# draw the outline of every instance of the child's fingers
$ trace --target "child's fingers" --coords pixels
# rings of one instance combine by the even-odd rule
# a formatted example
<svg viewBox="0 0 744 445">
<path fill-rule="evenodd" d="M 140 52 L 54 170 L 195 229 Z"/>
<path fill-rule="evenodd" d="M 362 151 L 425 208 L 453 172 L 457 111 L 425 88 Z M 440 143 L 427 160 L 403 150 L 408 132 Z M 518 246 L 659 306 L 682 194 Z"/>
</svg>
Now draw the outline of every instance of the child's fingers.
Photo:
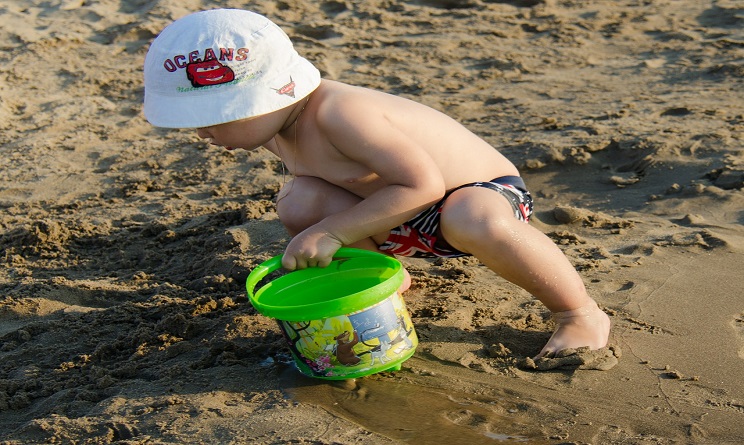
<svg viewBox="0 0 744 445">
<path fill-rule="evenodd" d="M 282 265 L 285 269 L 290 270 L 295 270 L 298 266 L 296 258 L 293 256 L 285 254 L 282 258 Z"/>
<path fill-rule="evenodd" d="M 332 261 L 332 257 L 325 257 L 327 258 L 323 258 L 318 261 L 317 266 L 323 268 L 327 267 L 331 262 Z"/>
</svg>

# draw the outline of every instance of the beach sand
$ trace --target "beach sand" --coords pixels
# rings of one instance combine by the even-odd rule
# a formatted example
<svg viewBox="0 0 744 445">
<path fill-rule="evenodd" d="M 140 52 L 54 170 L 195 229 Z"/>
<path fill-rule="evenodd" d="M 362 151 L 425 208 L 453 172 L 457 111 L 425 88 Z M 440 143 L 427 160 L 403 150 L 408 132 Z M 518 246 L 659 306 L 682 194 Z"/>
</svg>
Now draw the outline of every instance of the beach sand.
<svg viewBox="0 0 744 445">
<path fill-rule="evenodd" d="M 570 0 L 268 1 L 165 1 L 0 0 L 0 259 L 0 443 L 255 444 L 531 443 L 536 444 L 736 444 L 744 442 L 744 43 L 744 4 L 735 0 L 574 1 Z M 166 24 L 190 12 L 216 7 L 251 8 L 272 18 L 292 37 L 300 53 L 317 64 L 325 77 L 402 95 L 452 115 L 518 164 L 537 204 L 533 224 L 556 241 L 580 272 L 591 294 L 614 323 L 610 341 L 621 359 L 604 372 L 573 365 L 542 372 L 520 366 L 546 343 L 553 325 L 542 304 L 470 258 L 433 261 L 402 259 L 414 281 L 404 296 L 421 343 L 400 371 L 334 383 L 299 376 L 274 321 L 257 313 L 246 299 L 244 279 L 256 265 L 280 253 L 288 240 L 272 203 L 285 178 L 280 161 L 264 150 L 230 152 L 205 145 L 193 132 L 155 129 L 142 118 L 142 65 L 149 43 Z"/>
</svg>

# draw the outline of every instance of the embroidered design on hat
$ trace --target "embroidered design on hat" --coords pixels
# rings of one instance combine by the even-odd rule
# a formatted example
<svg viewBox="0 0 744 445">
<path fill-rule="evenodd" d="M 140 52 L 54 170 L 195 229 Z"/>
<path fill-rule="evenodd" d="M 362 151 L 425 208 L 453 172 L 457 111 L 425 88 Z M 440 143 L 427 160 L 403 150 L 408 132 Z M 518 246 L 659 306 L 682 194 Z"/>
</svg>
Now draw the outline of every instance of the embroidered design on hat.
<svg viewBox="0 0 744 445">
<path fill-rule="evenodd" d="M 291 76 L 290 77 L 290 82 L 286 84 L 280 88 L 279 89 L 273 88 L 279 95 L 286 95 L 293 98 L 295 97 L 295 90 L 296 84 L 293 80 Z"/>
<path fill-rule="evenodd" d="M 195 88 L 226 83 L 231 82 L 235 79 L 235 75 L 232 69 L 216 60 L 204 60 L 206 61 L 195 62 L 187 64 L 186 69 L 187 78 Z"/>
</svg>

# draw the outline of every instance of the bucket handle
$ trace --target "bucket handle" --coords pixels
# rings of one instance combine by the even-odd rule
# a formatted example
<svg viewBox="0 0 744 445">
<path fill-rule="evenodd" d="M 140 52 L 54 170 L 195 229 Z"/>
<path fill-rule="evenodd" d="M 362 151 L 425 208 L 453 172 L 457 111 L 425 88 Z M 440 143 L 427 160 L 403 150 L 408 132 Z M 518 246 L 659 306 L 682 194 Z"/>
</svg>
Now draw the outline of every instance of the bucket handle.
<svg viewBox="0 0 744 445">
<path fill-rule="evenodd" d="M 253 270 L 249 275 L 246 282 L 246 288 L 251 300 L 254 300 L 254 289 L 258 282 L 267 275 L 281 268 L 283 255 L 278 255 L 262 263 Z M 368 250 L 354 248 L 342 247 L 332 256 L 335 258 L 360 257 L 375 257 L 384 256 L 383 254 Z"/>
</svg>

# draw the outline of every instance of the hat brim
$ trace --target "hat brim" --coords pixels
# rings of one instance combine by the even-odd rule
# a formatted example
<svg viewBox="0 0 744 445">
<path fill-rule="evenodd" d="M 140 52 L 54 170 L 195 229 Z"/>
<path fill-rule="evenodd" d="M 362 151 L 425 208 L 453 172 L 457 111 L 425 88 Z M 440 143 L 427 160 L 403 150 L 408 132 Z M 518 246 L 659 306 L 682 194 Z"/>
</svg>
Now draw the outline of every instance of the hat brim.
<svg viewBox="0 0 744 445">
<path fill-rule="evenodd" d="M 209 99 L 205 101 L 203 95 L 188 95 L 176 96 L 161 94 L 145 89 L 144 112 L 146 119 L 154 126 L 168 128 L 201 128 L 267 114 L 285 108 L 298 102 L 314 91 L 320 84 L 320 72 L 305 58 L 297 57 L 293 65 L 283 70 L 282 74 L 272 79 L 265 79 L 259 84 L 238 83 L 215 86 L 209 95 Z M 294 83 L 291 91 L 281 91 L 282 86 L 286 86 Z M 275 85 L 271 89 L 265 85 Z"/>
</svg>

